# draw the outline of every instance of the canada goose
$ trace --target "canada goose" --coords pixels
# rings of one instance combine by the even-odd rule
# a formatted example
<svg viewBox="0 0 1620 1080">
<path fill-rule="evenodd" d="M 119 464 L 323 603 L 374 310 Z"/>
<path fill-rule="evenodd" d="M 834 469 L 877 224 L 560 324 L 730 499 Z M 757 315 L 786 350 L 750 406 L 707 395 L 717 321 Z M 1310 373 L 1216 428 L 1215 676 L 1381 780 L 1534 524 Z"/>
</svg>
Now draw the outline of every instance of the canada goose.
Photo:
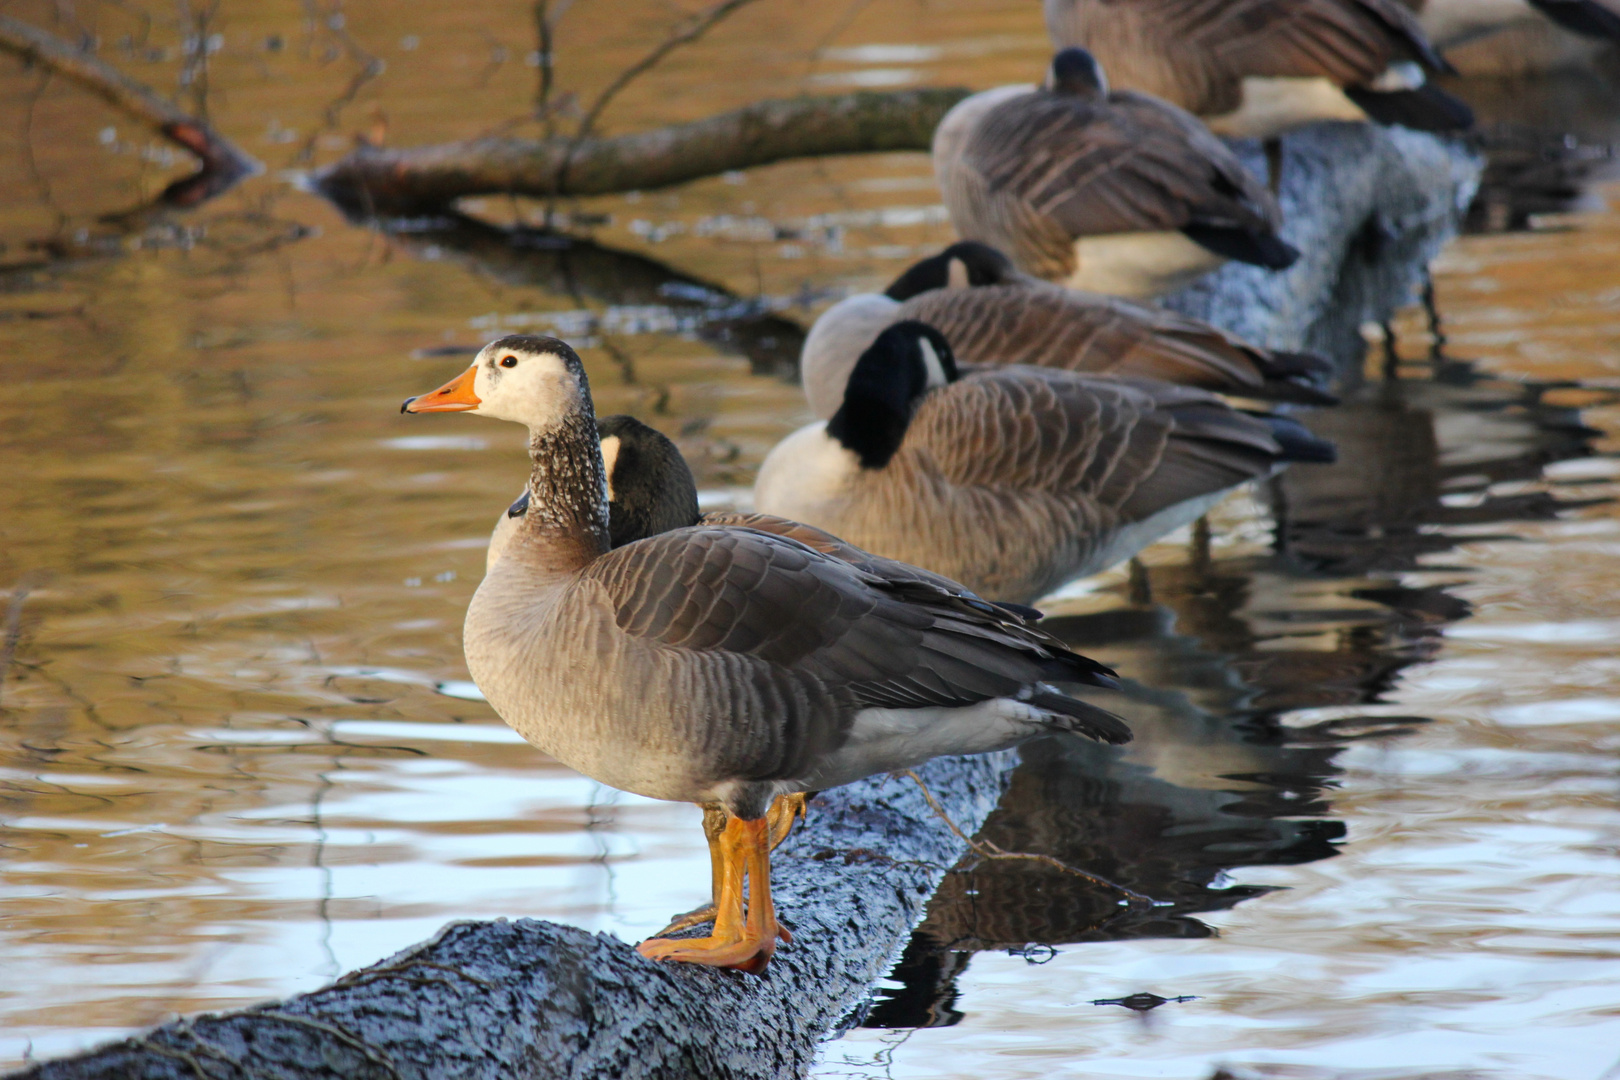
<svg viewBox="0 0 1620 1080">
<path fill-rule="evenodd" d="M 1048 730 L 1070 730 L 1115 743 L 1130 738 L 1118 717 L 1055 691 L 1047 680 L 1111 686 L 1107 671 L 1000 608 L 914 580 L 891 581 L 785 538 L 751 529 L 705 526 L 675 529 L 610 550 L 607 493 L 588 380 L 576 352 L 556 338 L 515 335 L 485 345 L 470 368 L 436 391 L 405 401 L 405 412 L 468 411 L 524 424 L 530 431 L 529 504 L 469 606 L 464 632 L 468 671 L 497 713 L 537 748 L 603 783 L 654 798 L 695 802 L 723 820 L 715 850 L 720 890 L 714 929 L 706 938 L 644 940 L 643 956 L 761 971 L 781 934 L 769 893 L 769 846 L 791 825 L 793 797 L 944 754 L 984 752 Z"/>
<path fill-rule="evenodd" d="M 1093 52 L 1119 86 L 1161 97 L 1205 119 L 1217 134 L 1266 138 L 1316 120 L 1367 120 L 1431 131 L 1464 130 L 1473 124 L 1468 106 L 1427 81 L 1428 75 L 1450 71 L 1411 12 L 1397 0 L 1043 0 L 1047 26 L 1057 47 L 1081 46 Z"/>
<path fill-rule="evenodd" d="M 884 330 L 851 371 L 843 403 L 831 419 L 804 427 L 777 444 L 764 461 L 754 491 L 758 510 L 817 526 L 861 548 L 938 572 L 991 600 L 1028 603 L 1065 582 L 1122 561 L 1153 540 L 1197 518 L 1233 486 L 1271 473 L 1290 460 L 1332 460 L 1332 448 L 1289 420 L 1243 414 L 1204 391 L 1161 383 L 1022 366 L 982 370 L 959 379 L 948 343 L 937 329 L 907 321 Z"/>
<path fill-rule="evenodd" d="M 883 294 L 859 294 L 836 303 L 819 317 L 806 337 L 799 375 L 815 415 L 829 419 L 842 402 L 845 383 L 858 358 L 885 327 L 911 318 L 925 323 L 944 334 L 962 371 L 1018 363 L 1088 373 L 1145 377 L 1237 396 L 1328 405 L 1337 399 L 1326 389 L 1335 368 L 1323 357 L 1254 347 L 1212 326 L 1174 312 L 1051 284 L 1020 274 L 1003 254 L 984 244 L 963 240 L 905 270 Z"/>
<path fill-rule="evenodd" d="M 1006 87 L 968 97 L 951 109 L 937 126 L 932 145 L 933 167 L 954 227 L 963 239 L 986 242 L 1008 254 L 1020 269 L 1037 277 L 1097 292 L 1142 298 L 1171 291 L 1232 258 L 1278 271 L 1294 263 L 1299 253 L 1278 236 L 1282 216 L 1271 194 L 1195 116 L 1162 101 L 1132 91 L 1110 91 L 1102 70 L 1088 51 L 1070 48 L 1056 53 L 1043 88 Z"/>
<path fill-rule="evenodd" d="M 1409 0 L 1428 36 L 1440 50 L 1446 50 L 1501 31 L 1547 19 L 1566 29 L 1584 37 L 1620 41 L 1620 0 Z"/>
</svg>

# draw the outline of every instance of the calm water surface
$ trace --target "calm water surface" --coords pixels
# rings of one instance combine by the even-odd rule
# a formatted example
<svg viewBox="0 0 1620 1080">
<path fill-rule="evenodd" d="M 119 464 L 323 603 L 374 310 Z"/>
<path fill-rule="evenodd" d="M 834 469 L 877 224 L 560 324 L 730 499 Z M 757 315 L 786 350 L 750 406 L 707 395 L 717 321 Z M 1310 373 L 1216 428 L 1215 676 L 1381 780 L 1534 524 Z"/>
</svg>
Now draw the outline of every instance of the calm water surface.
<svg viewBox="0 0 1620 1080">
<path fill-rule="evenodd" d="M 508 328 L 547 328 L 582 343 L 601 410 L 635 412 L 679 440 L 712 504 L 741 497 L 766 449 L 808 416 L 789 374 L 801 327 L 833 296 L 879 283 L 949 237 L 920 154 L 797 164 L 563 210 L 593 221 L 595 245 L 561 245 L 533 230 L 542 208 L 483 199 L 470 220 L 421 222 L 391 236 L 354 226 L 296 182 L 364 130 L 403 144 L 469 136 L 522 116 L 534 93 L 528 4 L 499 5 L 480 23 L 438 4 L 226 5 L 207 32 L 211 115 L 268 170 L 219 201 L 180 218 L 129 218 L 178 168 L 126 122 L 68 87 L 0 63 L 0 376 L 0 578 L 18 631 L 0 696 L 0 1061 L 65 1052 L 173 1016 L 307 990 L 464 917 L 538 916 L 640 938 L 701 898 L 708 873 L 695 810 L 616 794 L 545 760 L 466 694 L 458 631 L 493 519 L 522 485 L 521 431 L 455 417 L 401 418 L 397 402 L 447 379 L 478 343 Z M 1150 892 L 1167 906 L 1128 913 L 1082 882 L 1025 862 L 960 866 L 856 1027 L 824 1052 L 824 1076 L 1207 1076 L 1217 1064 L 1269 1075 L 1611 1077 L 1620 1058 L 1620 819 L 1614 763 L 1620 732 L 1620 459 L 1620 215 L 1591 208 L 1526 233 L 1466 237 L 1435 268 L 1448 354 L 1435 362 L 1419 319 L 1401 319 L 1401 373 L 1311 421 L 1345 448 L 1342 466 L 1303 470 L 1221 507 L 1208 555 L 1182 537 L 1148 551 L 1146 576 L 1107 575 L 1050 603 L 1053 629 L 1131 677 L 1139 740 L 1124 751 L 1051 739 L 1033 744 L 985 835 L 1007 849 L 1048 853 Z M 822 6 L 763 0 L 624 94 L 607 118 L 620 131 L 798 90 L 1013 81 L 1039 69 L 1046 45 L 1034 4 L 949 2 Z M 559 29 L 564 115 L 660 38 L 668 11 L 634 4 L 609 21 L 583 1 Z M 185 31 L 168 13 L 82 3 L 74 11 L 114 62 L 168 90 L 183 72 Z M 1586 101 L 1585 136 L 1612 139 L 1588 86 L 1475 90 L 1503 120 L 1542 126 Z M 1092 1002 L 1138 993 L 1191 998 L 1142 1013 Z M 54 6 L 16 3 L 6 11 L 54 26 Z"/>
</svg>

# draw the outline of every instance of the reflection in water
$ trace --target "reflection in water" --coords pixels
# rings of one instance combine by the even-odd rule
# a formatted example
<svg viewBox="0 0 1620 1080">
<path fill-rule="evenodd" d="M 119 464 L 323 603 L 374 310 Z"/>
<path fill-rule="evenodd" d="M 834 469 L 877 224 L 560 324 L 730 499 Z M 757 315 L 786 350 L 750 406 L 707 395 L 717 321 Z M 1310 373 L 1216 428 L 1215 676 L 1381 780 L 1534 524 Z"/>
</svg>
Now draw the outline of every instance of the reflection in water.
<svg viewBox="0 0 1620 1080">
<path fill-rule="evenodd" d="M 775 312 L 788 304 L 768 298 L 741 299 L 722 286 L 696 277 L 644 255 L 600 245 L 589 239 L 521 226 L 501 227 L 458 214 L 395 226 L 391 234 L 399 245 L 423 258 L 447 258 L 509 285 L 535 286 L 555 296 L 571 298 L 583 308 L 589 300 L 610 306 L 607 311 L 550 313 L 525 319 L 511 317 L 482 328 L 488 337 L 537 325 L 584 347 L 602 344 L 616 333 L 673 333 L 694 336 L 719 350 L 747 357 L 754 373 L 794 380 L 805 332 L 801 326 Z M 624 367 L 625 377 L 633 382 L 633 368 Z M 807 308 L 814 296 L 796 301 Z"/>
<path fill-rule="evenodd" d="M 1271 485 L 1276 517 L 1271 554 L 1210 561 L 1205 553 L 1147 572 L 1149 603 L 1045 620 L 1045 627 L 1075 647 L 1110 664 L 1130 681 L 1121 711 L 1138 735 L 1127 747 L 1107 747 L 1056 736 L 1026 744 L 1007 793 L 978 836 L 1005 851 L 1043 854 L 1156 898 L 1157 905 L 1126 904 L 1114 893 L 1042 862 L 969 857 L 948 876 L 862 1025 L 887 1028 L 951 1026 L 964 1019 L 955 986 L 975 951 L 1004 951 L 1043 964 L 1052 946 L 1142 938 L 1204 938 L 1214 933 L 1197 914 L 1226 910 L 1271 889 L 1235 884 L 1229 872 L 1241 867 L 1306 863 L 1335 856 L 1346 830 L 1331 814 L 1337 757 L 1351 741 L 1400 737 L 1428 719 L 1388 714 L 1379 707 L 1402 669 L 1436 655 L 1445 625 L 1467 617 L 1470 605 L 1438 588 L 1402 586 L 1391 576 L 1458 542 L 1446 528 L 1550 517 L 1579 503 L 1545 494 L 1494 495 L 1494 485 L 1537 478 L 1548 463 L 1586 456 L 1596 432 L 1582 425 L 1577 410 L 1545 403 L 1548 386 L 1486 379 L 1464 364 L 1450 363 L 1436 381 L 1388 381 L 1362 387 L 1342 406 L 1309 415 L 1313 430 L 1340 443 L 1340 465 L 1289 469 Z"/>
</svg>

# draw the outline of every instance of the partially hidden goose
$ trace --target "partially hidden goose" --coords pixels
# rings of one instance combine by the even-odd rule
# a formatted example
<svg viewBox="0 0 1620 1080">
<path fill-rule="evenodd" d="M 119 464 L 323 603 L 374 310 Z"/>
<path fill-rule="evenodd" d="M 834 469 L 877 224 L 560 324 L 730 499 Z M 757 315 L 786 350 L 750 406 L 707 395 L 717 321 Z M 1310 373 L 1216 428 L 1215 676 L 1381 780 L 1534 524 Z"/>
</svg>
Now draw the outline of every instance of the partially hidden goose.
<svg viewBox="0 0 1620 1080">
<path fill-rule="evenodd" d="M 891 580 L 920 580 L 966 597 L 972 595 L 956 582 L 920 567 L 874 555 L 813 526 L 768 514 L 731 510 L 701 512 L 694 477 L 679 449 L 667 436 L 633 417 L 621 414 L 597 419 L 609 504 L 610 546 L 615 548 L 656 534 L 694 525 L 745 527 L 788 537 L 825 554 Z M 529 506 L 530 495 L 525 490 L 497 519 L 486 557 L 486 573 L 500 557 Z M 1024 605 L 998 603 L 994 605 L 1025 618 L 1039 618 L 1040 612 Z"/>
<path fill-rule="evenodd" d="M 889 580 L 784 537 L 746 527 L 681 527 L 611 549 L 604 467 L 585 370 L 574 350 L 556 338 L 515 335 L 487 344 L 464 373 L 437 390 L 405 402 L 406 413 L 466 411 L 525 424 L 531 435 L 528 504 L 469 606 L 463 637 L 469 672 L 496 712 L 531 743 L 574 769 L 607 784 L 653 798 L 695 802 L 723 820 L 715 850 L 719 902 L 712 932 L 703 938 L 652 938 L 637 947 L 647 957 L 761 971 L 782 937 L 769 891 L 769 850 L 792 822 L 794 797 L 945 754 L 984 752 L 1048 730 L 1070 730 L 1115 743 L 1130 738 L 1118 717 L 1058 692 L 1048 681 L 1112 686 L 1107 670 L 1061 645 L 1011 612 L 919 580 Z"/>
<path fill-rule="evenodd" d="M 754 491 L 757 510 L 813 525 L 865 550 L 939 572 L 991 600 L 1025 604 L 1074 578 L 1101 571 L 1203 513 L 1231 487 L 1271 474 L 1288 461 L 1331 461 L 1333 448 L 1285 418 L 1247 415 L 1205 391 L 1162 383 L 1023 366 L 990 369 L 959 377 L 947 341 L 936 329 L 911 320 L 885 328 L 851 371 L 842 403 L 831 419 L 804 427 L 775 446 L 761 467 Z"/>
<path fill-rule="evenodd" d="M 961 241 L 905 270 L 882 294 L 858 294 L 833 305 L 814 322 L 801 352 L 800 377 L 814 415 L 828 420 L 841 404 L 850 370 L 885 327 L 913 318 L 944 333 L 961 371 L 1021 363 L 1085 373 L 1146 377 L 1234 396 L 1327 405 L 1337 399 L 1326 389 L 1335 369 L 1326 358 L 1252 346 L 1210 325 L 1174 312 L 1047 283 L 1019 273 L 1002 253 L 979 242 Z"/>
<path fill-rule="evenodd" d="M 1583 37 L 1620 42 L 1620 0 L 1409 0 L 1409 5 L 1416 10 L 1422 26 L 1436 46 L 1444 51 L 1499 32 L 1548 20 Z"/>
<path fill-rule="evenodd" d="M 1132 297 L 1154 296 L 1178 288 L 1232 258 L 1278 271 L 1294 263 L 1299 253 L 1278 235 L 1282 215 L 1271 193 L 1196 117 L 1173 105 L 1134 91 L 1111 91 L 1103 71 L 1089 52 L 1071 47 L 1055 54 L 1043 87 L 1004 87 L 969 96 L 951 109 L 936 128 L 931 148 L 935 172 L 951 221 L 962 239 L 982 241 L 1008 254 L 1023 272 L 1081 289 Z"/>
<path fill-rule="evenodd" d="M 1045 19 L 1055 46 L 1088 48 L 1120 87 L 1156 95 L 1202 117 L 1217 134 L 1267 138 L 1316 120 L 1367 120 L 1431 131 L 1461 131 L 1473 125 L 1469 107 L 1430 82 L 1429 76 L 1450 70 L 1411 11 L 1398 0 L 1044 0 Z"/>
</svg>

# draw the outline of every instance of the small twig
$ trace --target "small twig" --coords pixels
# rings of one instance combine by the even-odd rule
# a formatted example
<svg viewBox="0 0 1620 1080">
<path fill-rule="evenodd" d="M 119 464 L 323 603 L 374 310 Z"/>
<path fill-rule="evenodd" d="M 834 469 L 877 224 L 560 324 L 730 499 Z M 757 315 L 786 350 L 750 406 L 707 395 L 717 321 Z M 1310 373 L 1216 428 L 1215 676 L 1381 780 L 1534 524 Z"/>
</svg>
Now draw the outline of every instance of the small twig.
<svg viewBox="0 0 1620 1080">
<path fill-rule="evenodd" d="M 677 29 L 661 44 L 622 72 L 600 93 L 585 113 L 568 147 L 557 173 L 556 190 L 561 191 L 565 187 L 570 167 L 579 148 L 594 131 L 596 122 L 611 101 L 634 80 L 655 66 L 676 49 L 697 39 L 737 10 L 749 4 L 755 0 L 722 0 L 710 8 L 691 17 L 684 26 Z"/>
<path fill-rule="evenodd" d="M 988 860 L 1024 860 L 1037 862 L 1118 892 L 1130 900 L 1155 906 L 1167 906 L 1152 897 L 1094 874 L 1073 867 L 1053 857 L 1037 853 L 1008 852 L 989 841 L 972 839 L 959 828 L 915 771 L 907 769 L 898 774 L 909 778 L 916 783 L 930 807 L 956 836 L 962 840 L 978 855 Z"/>
</svg>

